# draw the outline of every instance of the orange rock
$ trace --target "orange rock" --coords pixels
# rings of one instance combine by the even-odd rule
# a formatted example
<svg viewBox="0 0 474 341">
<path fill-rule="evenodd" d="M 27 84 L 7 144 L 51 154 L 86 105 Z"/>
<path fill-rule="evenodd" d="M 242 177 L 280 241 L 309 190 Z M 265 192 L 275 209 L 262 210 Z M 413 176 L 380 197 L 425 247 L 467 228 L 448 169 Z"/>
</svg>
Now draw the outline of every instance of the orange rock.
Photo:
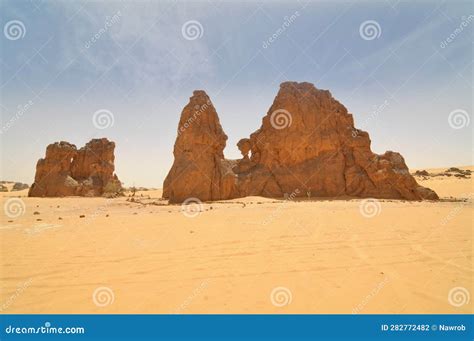
<svg viewBox="0 0 474 341">
<path fill-rule="evenodd" d="M 217 113 L 204 91 L 196 91 L 182 113 L 174 150 L 175 161 L 164 183 L 164 197 L 173 202 L 181 202 L 192 196 L 204 201 L 227 199 L 252 195 L 271 197 L 283 197 L 291 193 L 295 196 L 332 197 L 348 196 L 418 200 L 439 198 L 434 191 L 420 186 L 410 174 L 402 156 L 397 153 L 389 151 L 382 155 L 371 153 L 369 134 L 355 128 L 352 116 L 343 105 L 333 98 L 329 91 L 316 89 L 311 83 L 286 82 L 281 84 L 280 90 L 268 112 L 262 121 L 262 126 L 247 139 L 239 140 L 238 147 L 244 157 L 240 160 L 224 160 L 223 151 L 227 137 L 221 127 Z"/>
<path fill-rule="evenodd" d="M 121 191 L 121 184 L 114 172 L 114 153 L 115 143 L 110 141 L 105 138 L 100 139 L 94 139 L 89 142 L 82 148 L 78 150 L 75 145 L 62 141 L 51 144 L 47 147 L 45 158 L 38 161 L 36 169 L 35 181 L 31 187 L 28 196 L 33 197 L 89 196 L 116 195 Z"/>
<path fill-rule="evenodd" d="M 170 171 L 164 182 L 163 197 L 168 198 L 170 202 L 181 202 L 192 196 L 204 201 L 215 200 L 225 197 L 232 197 L 235 189 L 233 185 L 236 177 L 224 159 L 223 152 L 227 138 L 220 124 L 217 113 L 207 94 L 203 91 L 197 90 L 193 94 L 189 102 L 182 111 L 178 129 L 178 135 L 174 147 L 174 162 Z"/>
</svg>

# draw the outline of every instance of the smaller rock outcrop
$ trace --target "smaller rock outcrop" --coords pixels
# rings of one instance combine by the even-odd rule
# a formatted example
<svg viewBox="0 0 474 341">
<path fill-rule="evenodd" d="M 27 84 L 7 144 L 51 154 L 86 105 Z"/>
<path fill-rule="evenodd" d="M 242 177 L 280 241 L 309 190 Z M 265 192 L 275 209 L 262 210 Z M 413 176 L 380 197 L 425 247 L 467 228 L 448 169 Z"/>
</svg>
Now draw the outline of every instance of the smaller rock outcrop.
<svg viewBox="0 0 474 341">
<path fill-rule="evenodd" d="M 78 151 L 75 145 L 64 141 L 58 142 L 48 145 L 46 152 L 45 158 L 38 161 L 36 168 L 35 182 L 32 185 L 28 194 L 31 197 L 52 197 L 75 196 L 113 196 L 119 194 L 122 189 L 121 183 L 114 173 L 114 155 L 115 143 L 105 138 L 100 139 L 93 139 Z"/>
<path fill-rule="evenodd" d="M 15 182 L 12 188 L 12 191 L 20 191 L 26 189 L 28 189 L 30 185 L 19 182 Z"/>
<path fill-rule="evenodd" d="M 430 175 L 428 171 L 424 170 L 417 170 L 414 174 L 414 175 L 419 176 L 428 176 Z"/>
<path fill-rule="evenodd" d="M 465 179 L 470 179 L 471 177 L 472 171 L 468 169 L 461 169 L 456 167 L 452 167 L 444 171 L 435 173 L 430 173 L 425 170 L 417 170 L 417 171 L 413 173 L 413 175 L 419 177 L 423 177 L 423 179 L 426 179 L 430 177 L 455 177 Z"/>
</svg>

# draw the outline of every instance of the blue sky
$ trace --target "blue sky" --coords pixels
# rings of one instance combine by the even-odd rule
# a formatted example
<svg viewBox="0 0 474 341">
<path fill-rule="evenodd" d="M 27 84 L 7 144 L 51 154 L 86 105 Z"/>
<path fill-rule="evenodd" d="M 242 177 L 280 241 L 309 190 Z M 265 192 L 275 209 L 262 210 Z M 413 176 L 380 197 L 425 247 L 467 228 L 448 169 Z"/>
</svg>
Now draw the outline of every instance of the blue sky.
<svg viewBox="0 0 474 341">
<path fill-rule="evenodd" d="M 21 1 L 1 1 L 0 22 L 3 33 L 0 37 L 0 84 L 2 165 L 0 178 L 32 183 L 37 159 L 43 157 L 46 145 L 62 139 L 81 146 L 94 137 L 108 137 L 116 142 L 116 173 L 128 185 L 160 187 L 172 163 L 172 152 L 180 112 L 195 89 L 205 89 L 215 105 L 223 127 L 229 138 L 225 154 L 229 159 L 241 157 L 235 142 L 258 129 L 278 90 L 280 83 L 287 80 L 312 82 L 318 88 L 327 89 L 353 113 L 356 126 L 370 133 L 374 153 L 395 150 L 402 154 L 411 168 L 472 165 L 473 53 L 473 7 L 469 1 L 372 1 L 362 2 L 338 1 L 226 1 L 181 2 L 177 1 Z M 102 130 L 94 126 L 92 119 L 94 113 L 104 108 L 113 114 L 113 125 Z M 190 21 L 199 22 L 198 35 L 191 40 L 183 34 L 183 25 Z M 361 25 L 369 20 L 377 22 L 376 35 L 364 38 L 360 31 Z M 470 121 L 454 130 L 447 117 L 454 111 Z M 12 21 L 21 22 L 20 37 L 6 30 Z"/>
</svg>

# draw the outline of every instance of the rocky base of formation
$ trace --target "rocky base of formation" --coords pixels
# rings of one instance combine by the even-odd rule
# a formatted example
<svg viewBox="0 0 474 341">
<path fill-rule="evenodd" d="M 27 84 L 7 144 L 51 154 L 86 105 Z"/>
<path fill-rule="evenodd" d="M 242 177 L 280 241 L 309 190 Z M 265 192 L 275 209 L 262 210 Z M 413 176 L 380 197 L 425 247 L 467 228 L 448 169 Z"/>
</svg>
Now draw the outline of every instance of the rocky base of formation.
<svg viewBox="0 0 474 341">
<path fill-rule="evenodd" d="M 311 83 L 286 82 L 281 84 L 280 89 L 266 116 L 262 119 L 262 126 L 247 138 L 241 139 L 237 145 L 243 156 L 237 160 L 226 160 L 223 155 L 227 137 L 222 128 L 216 111 L 205 91 L 195 91 L 181 114 L 174 150 L 174 162 L 164 182 L 163 197 L 174 203 L 182 202 L 189 198 L 197 198 L 203 201 L 221 200 L 247 196 L 282 197 L 341 197 L 345 196 L 421 200 L 435 200 L 439 198 L 434 191 L 419 185 L 409 171 L 402 156 L 398 153 L 389 151 L 381 155 L 374 154 L 369 147 L 371 142 L 367 132 L 355 128 L 352 116 L 343 105 L 333 98 L 329 91 L 316 89 Z"/>
<path fill-rule="evenodd" d="M 77 149 L 75 145 L 62 141 L 48 145 L 45 158 L 37 161 L 35 181 L 30 188 L 28 195 L 32 197 L 94 196 L 115 196 L 120 194 L 122 190 L 121 184 L 114 172 L 114 155 L 115 143 L 105 138 L 100 139 L 94 139 L 87 143 L 84 147 Z"/>
</svg>

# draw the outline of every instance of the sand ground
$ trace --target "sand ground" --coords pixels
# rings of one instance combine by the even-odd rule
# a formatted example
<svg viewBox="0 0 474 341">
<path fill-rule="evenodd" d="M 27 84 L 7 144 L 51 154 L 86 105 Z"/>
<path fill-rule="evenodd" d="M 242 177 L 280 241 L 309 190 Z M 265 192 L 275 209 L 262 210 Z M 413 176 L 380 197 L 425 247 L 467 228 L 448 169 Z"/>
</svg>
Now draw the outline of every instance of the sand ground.
<svg viewBox="0 0 474 341">
<path fill-rule="evenodd" d="M 473 183 L 471 179 L 438 177 L 419 181 L 423 185 L 430 187 L 446 200 L 438 202 L 414 202 L 383 200 L 369 207 L 363 200 L 314 200 L 286 201 L 253 197 L 215 203 L 205 203 L 196 217 L 186 217 L 179 205 L 166 205 L 160 198 L 160 191 L 137 192 L 135 203 L 126 197 L 114 199 L 96 198 L 26 198 L 27 191 L 0 193 L 3 207 L 11 197 L 21 197 L 25 213 L 13 218 L 3 215 L 0 226 L 1 246 L 1 266 L 0 309 L 2 313 L 359 313 L 472 313 L 474 296 L 472 252 L 473 248 Z"/>
</svg>

